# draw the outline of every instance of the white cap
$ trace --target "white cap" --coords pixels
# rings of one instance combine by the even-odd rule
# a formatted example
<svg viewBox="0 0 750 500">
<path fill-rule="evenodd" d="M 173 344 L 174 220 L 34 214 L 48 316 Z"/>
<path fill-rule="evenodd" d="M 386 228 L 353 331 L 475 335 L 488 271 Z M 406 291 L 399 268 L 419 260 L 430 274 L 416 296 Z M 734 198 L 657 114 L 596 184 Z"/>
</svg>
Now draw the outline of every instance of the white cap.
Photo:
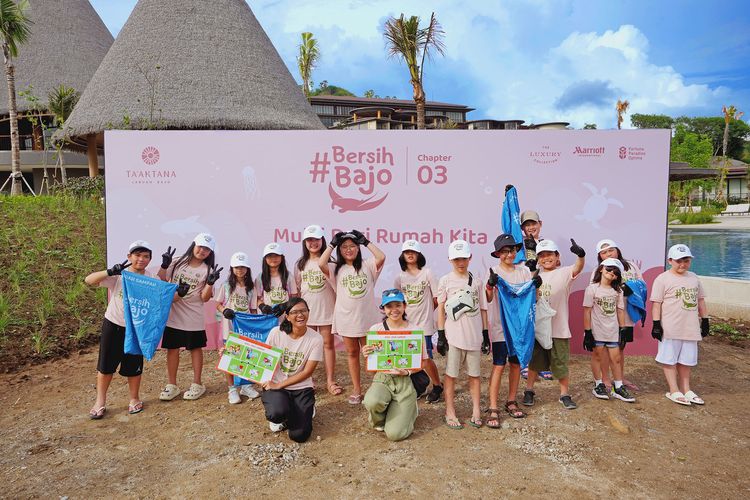
<svg viewBox="0 0 750 500">
<path fill-rule="evenodd" d="M 472 254 L 471 249 L 468 243 L 464 240 L 454 240 L 449 246 L 448 254 L 449 256 L 449 260 L 453 260 L 459 258 L 470 258 Z"/>
<path fill-rule="evenodd" d="M 692 258 L 693 256 L 688 246 L 683 244 L 677 244 L 672 246 L 671 246 L 668 252 L 668 259 L 677 260 L 683 258 L 688 257 Z"/>
<path fill-rule="evenodd" d="M 284 256 L 283 250 L 279 244 L 274 242 L 267 244 L 264 248 L 263 253 L 263 257 L 264 257 L 270 254 L 274 254 Z"/>
<path fill-rule="evenodd" d="M 618 248 L 618 246 L 616 242 L 610 239 L 604 239 L 602 240 L 601 240 L 597 243 L 596 248 L 597 253 L 598 253 L 608 248 Z"/>
<path fill-rule="evenodd" d="M 215 250 L 215 238 L 211 235 L 207 233 L 200 233 L 195 237 L 194 242 L 197 246 L 201 246 L 209 248 L 212 252 Z"/>
<path fill-rule="evenodd" d="M 309 225 L 304 229 L 302 237 L 303 240 L 310 238 L 314 238 L 319 239 L 324 236 L 324 232 L 322 227 L 317 225 Z"/>
<path fill-rule="evenodd" d="M 422 253 L 422 251 L 420 243 L 416 240 L 410 239 L 411 240 L 406 240 L 403 244 L 401 250 L 402 252 L 407 251 L 412 251 L 420 253 Z"/>
<path fill-rule="evenodd" d="M 247 254 L 243 252 L 237 252 L 232 255 L 230 261 L 230 267 L 245 267 L 250 268 L 249 262 L 249 258 Z"/>
<path fill-rule="evenodd" d="M 608 259 L 604 259 L 601 263 L 600 266 L 605 267 L 611 266 L 616 267 L 620 270 L 620 275 L 624 274 L 624 267 L 620 260 L 619 259 L 611 258 L 606 258 Z"/>
<path fill-rule="evenodd" d="M 147 241 L 143 240 L 135 240 L 130 244 L 128 249 L 128 253 L 131 253 L 134 249 L 139 248 L 143 248 L 152 251 L 152 247 L 151 246 Z"/>
<path fill-rule="evenodd" d="M 537 243 L 536 250 L 537 255 L 542 252 L 559 252 L 558 248 L 554 241 L 550 240 L 542 240 Z"/>
</svg>

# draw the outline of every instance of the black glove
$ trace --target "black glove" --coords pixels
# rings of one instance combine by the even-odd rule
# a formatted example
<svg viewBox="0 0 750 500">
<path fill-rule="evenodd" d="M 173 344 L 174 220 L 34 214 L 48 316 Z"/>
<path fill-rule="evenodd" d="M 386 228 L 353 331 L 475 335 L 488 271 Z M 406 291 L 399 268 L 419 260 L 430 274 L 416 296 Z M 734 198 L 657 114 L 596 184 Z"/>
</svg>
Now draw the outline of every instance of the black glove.
<svg viewBox="0 0 750 500">
<path fill-rule="evenodd" d="M 651 334 L 652 338 L 656 339 L 656 340 L 661 342 L 663 337 L 663 329 L 661 325 L 661 321 L 659 320 L 654 320 Z"/>
<path fill-rule="evenodd" d="M 217 269 L 218 265 L 214 265 L 211 269 L 207 276 L 206 280 L 206 284 L 208 285 L 212 285 L 219 279 L 221 271 L 223 270 L 223 267 Z"/>
<path fill-rule="evenodd" d="M 530 250 L 534 252 L 536 251 L 537 243 L 533 238 L 528 238 L 523 240 L 524 247 L 528 250 Z"/>
<path fill-rule="evenodd" d="M 704 317 L 706 318 L 701 318 L 701 324 L 700 328 L 701 332 L 701 336 L 704 337 L 708 336 L 710 333 L 709 317 Z"/>
<path fill-rule="evenodd" d="M 625 343 L 633 342 L 633 327 L 619 327 L 619 342 L 622 347 Z"/>
<path fill-rule="evenodd" d="M 595 340 L 593 335 L 592 330 L 589 329 L 584 331 L 583 348 L 587 351 L 592 352 L 595 346 Z"/>
<path fill-rule="evenodd" d="M 627 297 L 633 294 L 633 291 L 627 284 L 623 284 L 622 287 L 622 291 L 624 296 Z"/>
<path fill-rule="evenodd" d="M 162 269 L 166 269 L 171 265 L 173 257 L 176 251 L 176 247 L 174 250 L 171 246 L 169 246 L 166 252 L 162 254 L 162 262 L 161 267 Z"/>
<path fill-rule="evenodd" d="M 342 237 L 346 234 L 343 232 L 339 232 L 335 234 L 330 242 L 330 245 L 335 248 L 336 247 L 340 245 Z"/>
<path fill-rule="evenodd" d="M 505 189 L 505 193 L 506 195 L 508 191 L 514 187 L 513 185 L 509 184 L 507 185 L 506 185 Z"/>
<path fill-rule="evenodd" d="M 529 259 L 525 261 L 526 268 L 527 266 L 531 272 L 535 272 L 537 269 L 537 260 L 535 259 Z"/>
<path fill-rule="evenodd" d="M 352 230 L 351 233 L 357 238 L 353 241 L 359 245 L 365 246 L 365 247 L 369 245 L 370 241 L 371 240 L 368 240 L 364 234 L 357 230 Z"/>
<path fill-rule="evenodd" d="M 449 348 L 445 334 L 445 330 L 438 330 L 438 334 L 437 351 L 441 356 L 445 356 Z"/>
<path fill-rule="evenodd" d="M 577 257 L 584 258 L 586 254 L 584 249 L 577 244 L 574 239 L 570 238 L 571 244 L 570 251 L 576 255 Z"/>
<path fill-rule="evenodd" d="M 222 313 L 224 318 L 230 320 L 234 319 L 235 315 L 235 311 L 229 308 L 225 308 Z"/>
<path fill-rule="evenodd" d="M 484 354 L 489 354 L 491 346 L 490 341 L 488 329 L 483 329 L 482 331 L 483 341 L 481 347 L 481 352 Z"/>
<path fill-rule="evenodd" d="M 183 298 L 186 296 L 190 289 L 190 285 L 191 284 L 183 282 L 181 278 L 178 285 L 176 291 L 179 297 Z"/>
<path fill-rule="evenodd" d="M 111 268 L 107 269 L 107 273 L 109 277 L 110 276 L 121 275 L 122 271 L 127 268 L 131 266 L 132 264 L 126 260 L 122 262 L 123 263 L 113 265 Z"/>
<path fill-rule="evenodd" d="M 266 304 L 261 304 L 259 307 L 260 312 L 263 314 L 267 315 L 271 315 L 273 310 L 272 307 Z"/>
<path fill-rule="evenodd" d="M 493 288 L 497 285 L 498 281 L 498 275 L 490 268 L 489 273 L 490 271 L 490 275 L 487 281 L 487 287 L 492 288 Z"/>
<path fill-rule="evenodd" d="M 287 304 L 286 302 L 278 304 L 277 304 L 271 307 L 271 311 L 267 314 L 271 314 L 277 317 L 279 317 L 284 314 L 286 310 Z"/>
<path fill-rule="evenodd" d="M 532 281 L 534 285 L 537 289 L 540 288 L 543 282 L 542 278 L 537 273 L 532 279 Z"/>
</svg>

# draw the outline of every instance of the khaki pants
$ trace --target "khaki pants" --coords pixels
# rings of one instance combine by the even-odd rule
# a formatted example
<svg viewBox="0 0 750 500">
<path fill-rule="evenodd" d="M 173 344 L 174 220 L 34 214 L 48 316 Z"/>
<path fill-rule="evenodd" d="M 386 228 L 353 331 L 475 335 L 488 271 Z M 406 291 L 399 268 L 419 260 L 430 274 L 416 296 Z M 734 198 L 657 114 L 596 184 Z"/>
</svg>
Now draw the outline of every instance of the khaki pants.
<svg viewBox="0 0 750 500">
<path fill-rule="evenodd" d="M 395 376 L 382 373 L 376 373 L 373 382 L 365 395 L 363 402 L 369 413 L 369 422 L 374 427 L 382 427 L 388 439 L 392 441 L 400 441 L 410 436 L 414 429 L 414 424 L 418 414 L 417 401 L 417 395 L 409 376 Z"/>
</svg>

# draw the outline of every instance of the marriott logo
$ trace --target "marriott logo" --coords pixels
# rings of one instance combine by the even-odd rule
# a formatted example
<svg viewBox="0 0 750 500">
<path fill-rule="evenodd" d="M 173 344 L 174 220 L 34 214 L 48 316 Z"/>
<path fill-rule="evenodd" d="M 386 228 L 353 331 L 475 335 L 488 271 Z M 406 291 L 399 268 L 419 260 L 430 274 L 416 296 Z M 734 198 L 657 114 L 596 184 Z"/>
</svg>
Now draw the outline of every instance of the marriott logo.
<svg viewBox="0 0 750 500">
<path fill-rule="evenodd" d="M 598 157 L 603 156 L 605 152 L 605 146 L 595 147 L 591 147 L 575 146 L 573 153 L 573 155 L 577 156 L 586 157 Z"/>
</svg>

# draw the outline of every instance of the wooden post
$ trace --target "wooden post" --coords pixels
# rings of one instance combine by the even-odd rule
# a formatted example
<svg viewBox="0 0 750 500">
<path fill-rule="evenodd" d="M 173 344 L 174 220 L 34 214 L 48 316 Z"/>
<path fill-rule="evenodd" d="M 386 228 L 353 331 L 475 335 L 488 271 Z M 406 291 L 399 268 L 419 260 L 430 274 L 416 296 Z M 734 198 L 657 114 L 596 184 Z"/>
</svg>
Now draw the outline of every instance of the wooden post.
<svg viewBox="0 0 750 500">
<path fill-rule="evenodd" d="M 95 177 L 99 175 L 98 158 L 97 151 L 96 138 L 96 134 L 87 134 L 87 150 L 89 173 L 89 177 Z"/>
</svg>

